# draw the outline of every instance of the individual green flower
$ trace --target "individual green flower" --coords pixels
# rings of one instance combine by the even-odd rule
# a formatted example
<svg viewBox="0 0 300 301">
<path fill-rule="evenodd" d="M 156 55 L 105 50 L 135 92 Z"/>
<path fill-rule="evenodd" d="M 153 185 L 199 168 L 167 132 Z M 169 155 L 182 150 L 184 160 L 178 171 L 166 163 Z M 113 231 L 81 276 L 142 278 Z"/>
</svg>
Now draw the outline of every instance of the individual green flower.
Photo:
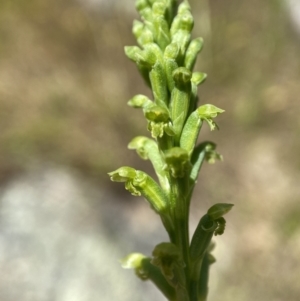
<svg viewBox="0 0 300 301">
<path fill-rule="evenodd" d="M 175 244 L 164 242 L 156 246 L 152 253 L 153 257 L 152 264 L 160 268 L 162 272 L 165 277 L 172 285 L 176 286 L 178 282 L 182 282 L 182 279 L 176 279 L 178 275 L 177 274 L 179 270 L 185 267 L 185 264 L 182 258 L 181 252 Z M 182 278 L 184 277 L 179 277 Z"/>
<path fill-rule="evenodd" d="M 169 114 L 168 110 L 163 107 L 158 106 L 154 105 L 144 110 L 144 114 L 146 118 L 148 121 L 148 129 L 151 133 L 152 137 L 155 138 L 162 137 L 165 133 L 170 136 L 174 136 L 174 132 L 172 123 Z"/>
<path fill-rule="evenodd" d="M 148 175 L 142 171 L 136 170 L 130 167 L 122 167 L 112 172 L 108 173 L 112 181 L 119 182 L 125 182 L 125 189 L 131 192 L 132 195 L 137 196 L 143 196 L 149 203 L 154 210 L 158 213 L 162 213 L 166 212 L 168 204 L 168 200 L 166 195 L 158 184 Z"/>
<path fill-rule="evenodd" d="M 129 143 L 128 148 L 131 149 L 135 149 L 141 158 L 145 160 L 149 159 L 151 161 L 160 183 L 163 189 L 168 192 L 170 191 L 170 186 L 168 173 L 163 169 L 165 163 L 159 149 L 157 144 L 154 140 L 147 137 L 141 136 L 137 136 L 139 137 L 136 137 Z"/>
</svg>

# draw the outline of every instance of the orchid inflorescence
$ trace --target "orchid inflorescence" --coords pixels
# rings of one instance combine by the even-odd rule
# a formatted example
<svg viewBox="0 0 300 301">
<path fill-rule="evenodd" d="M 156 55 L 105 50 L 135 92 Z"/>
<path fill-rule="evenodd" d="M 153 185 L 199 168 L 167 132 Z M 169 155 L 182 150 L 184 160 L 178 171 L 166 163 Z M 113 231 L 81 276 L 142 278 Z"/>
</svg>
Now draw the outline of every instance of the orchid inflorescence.
<svg viewBox="0 0 300 301">
<path fill-rule="evenodd" d="M 191 38 L 194 21 L 189 3 L 185 0 L 178 5 L 177 0 L 136 0 L 136 7 L 143 21 L 134 20 L 133 31 L 139 46 L 125 46 L 125 53 L 136 65 L 145 82 L 152 90 L 153 100 L 144 95 L 138 94 L 128 101 L 128 106 L 141 109 L 147 121 L 147 127 L 151 134 L 152 138 L 141 136 L 136 137 L 129 143 L 128 148 L 135 150 L 142 159 L 150 160 L 157 176 L 158 182 L 146 173 L 126 166 L 109 173 L 111 180 L 125 183 L 125 188 L 135 196 L 142 196 L 147 200 L 151 207 L 160 217 L 171 241 L 158 244 L 154 249 L 151 257 L 138 253 L 129 254 L 122 261 L 123 268 L 133 268 L 138 276 L 144 280 L 150 279 L 170 301 L 201 301 L 207 299 L 209 265 L 215 261 L 210 252 L 212 248 L 211 240 L 213 236 L 223 234 L 226 222 L 223 216 L 232 208 L 232 204 L 222 203 L 214 204 L 200 220 L 191 240 L 189 238 L 189 214 L 190 202 L 200 169 L 204 161 L 211 163 L 222 158 L 216 151 L 216 145 L 212 142 L 203 142 L 197 145 L 198 136 L 205 121 L 212 130 L 219 128 L 213 119 L 225 111 L 213 105 L 207 104 L 197 107 L 198 99 L 198 86 L 204 82 L 207 76 L 204 72 L 193 72 L 197 56 L 203 46 L 203 38 Z"/>
</svg>

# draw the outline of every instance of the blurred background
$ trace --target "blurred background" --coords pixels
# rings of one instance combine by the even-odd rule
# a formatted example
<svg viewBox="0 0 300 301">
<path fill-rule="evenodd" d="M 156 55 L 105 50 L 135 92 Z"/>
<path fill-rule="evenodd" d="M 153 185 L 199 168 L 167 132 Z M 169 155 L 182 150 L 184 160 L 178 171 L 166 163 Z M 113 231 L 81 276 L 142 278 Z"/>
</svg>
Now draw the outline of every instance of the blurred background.
<svg viewBox="0 0 300 301">
<path fill-rule="evenodd" d="M 136 251 L 150 255 L 155 244 L 167 239 L 158 218 L 142 199 L 130 196 L 124 189 L 123 185 L 110 182 L 106 173 L 126 164 L 152 173 L 149 163 L 141 161 L 134 152 L 127 150 L 126 145 L 136 135 L 147 135 L 145 120 L 140 111 L 127 107 L 126 102 L 134 95 L 140 93 L 150 95 L 133 64 L 124 55 L 123 46 L 136 44 L 130 30 L 133 19 L 138 17 L 134 9 L 134 0 L 53 0 L 0 0 L 0 254 L 0 301 L 68 301 L 113 300 L 136 301 L 165 300 L 149 282 L 141 283 L 132 272 L 121 268 L 118 260 L 129 253 Z M 204 127 L 199 139 L 216 141 L 225 161 L 212 165 L 205 164 L 200 175 L 191 210 L 191 232 L 207 209 L 216 202 L 230 202 L 236 205 L 227 218 L 227 228 L 224 235 L 217 238 L 214 253 L 218 262 L 212 266 L 209 300 L 222 301 L 240 300 L 297 301 L 300 297 L 300 97 L 300 0 L 212 0 L 190 0 L 195 18 L 194 37 L 202 36 L 206 44 L 197 62 L 196 70 L 208 73 L 208 79 L 199 92 L 202 103 L 212 103 L 227 111 L 217 119 L 221 131 L 211 132 Z"/>
</svg>

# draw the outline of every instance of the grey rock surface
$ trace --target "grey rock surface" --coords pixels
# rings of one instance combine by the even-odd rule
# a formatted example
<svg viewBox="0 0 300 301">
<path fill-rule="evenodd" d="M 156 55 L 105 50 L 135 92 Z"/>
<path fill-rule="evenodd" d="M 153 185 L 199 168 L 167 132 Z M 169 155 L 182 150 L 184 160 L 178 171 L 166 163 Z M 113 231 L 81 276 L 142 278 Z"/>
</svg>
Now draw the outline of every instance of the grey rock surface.
<svg viewBox="0 0 300 301">
<path fill-rule="evenodd" d="M 97 300 L 106 301 L 110 300 L 137 301 L 164 300 L 154 289 L 151 283 L 141 283 L 132 272 L 122 269 L 118 260 L 128 253 L 134 251 L 134 245 L 140 238 L 137 230 L 135 235 L 128 211 L 122 204 L 118 207 L 118 202 L 110 195 L 106 194 L 103 190 L 93 187 L 74 174 L 61 168 L 46 167 L 27 173 L 12 181 L 1 190 L 0 267 L 1 271 L 0 288 L 0 301 L 14 301 L 18 300 L 27 301 L 84 301 Z M 135 242 L 129 239 L 133 235 Z"/>
</svg>

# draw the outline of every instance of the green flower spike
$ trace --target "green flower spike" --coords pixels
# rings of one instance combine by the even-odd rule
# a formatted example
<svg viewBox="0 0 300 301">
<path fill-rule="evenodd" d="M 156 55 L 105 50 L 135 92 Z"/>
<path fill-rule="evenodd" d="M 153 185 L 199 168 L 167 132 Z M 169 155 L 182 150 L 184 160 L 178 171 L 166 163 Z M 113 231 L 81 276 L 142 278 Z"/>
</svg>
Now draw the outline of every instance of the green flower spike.
<svg viewBox="0 0 300 301">
<path fill-rule="evenodd" d="M 203 162 L 213 163 L 223 158 L 218 154 L 214 143 L 206 141 L 196 145 L 203 123 L 207 122 L 211 130 L 218 128 L 214 118 L 225 111 L 210 104 L 198 106 L 198 87 L 206 80 L 207 74 L 200 72 L 193 72 L 197 57 L 203 46 L 203 38 L 190 39 L 194 23 L 189 0 L 136 0 L 136 7 L 142 20 L 134 20 L 132 31 L 139 46 L 125 46 L 125 55 L 135 63 L 145 82 L 152 89 L 153 101 L 144 95 L 138 94 L 128 101 L 129 106 L 142 109 L 147 122 L 147 127 L 154 139 L 142 136 L 135 137 L 128 145 L 128 149 L 134 149 L 141 158 L 151 162 L 158 179 L 159 184 L 145 172 L 126 166 L 109 173 L 111 180 L 124 183 L 127 190 L 136 196 L 143 196 L 154 210 L 159 214 L 170 241 L 157 245 L 153 251 L 153 259 L 137 252 L 130 254 L 122 260 L 122 267 L 134 269 L 136 274 L 141 280 L 151 280 L 169 301 L 207 301 L 209 267 L 215 259 L 210 255 L 213 235 L 223 235 L 226 224 L 223 215 L 232 209 L 232 204 L 222 203 L 214 204 L 200 220 L 191 241 L 189 235 L 189 213 L 192 194 Z"/>
</svg>

